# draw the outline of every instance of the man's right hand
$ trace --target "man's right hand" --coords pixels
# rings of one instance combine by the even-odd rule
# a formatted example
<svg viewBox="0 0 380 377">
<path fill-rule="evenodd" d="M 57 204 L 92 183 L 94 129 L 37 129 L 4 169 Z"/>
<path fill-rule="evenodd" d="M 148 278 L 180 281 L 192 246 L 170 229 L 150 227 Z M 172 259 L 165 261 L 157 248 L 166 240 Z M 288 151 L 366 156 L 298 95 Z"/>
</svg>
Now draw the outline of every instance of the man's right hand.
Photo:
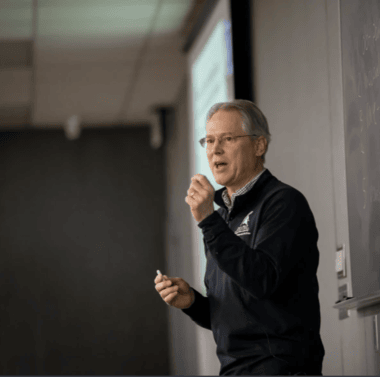
<svg viewBox="0 0 380 377">
<path fill-rule="evenodd" d="M 159 274 L 161 275 L 157 275 L 154 281 L 156 290 L 160 295 L 163 300 L 169 305 L 179 309 L 185 309 L 189 308 L 195 299 L 195 295 L 189 284 L 181 278 L 169 278 L 165 275 L 165 280 L 163 280 L 163 275 Z"/>
</svg>

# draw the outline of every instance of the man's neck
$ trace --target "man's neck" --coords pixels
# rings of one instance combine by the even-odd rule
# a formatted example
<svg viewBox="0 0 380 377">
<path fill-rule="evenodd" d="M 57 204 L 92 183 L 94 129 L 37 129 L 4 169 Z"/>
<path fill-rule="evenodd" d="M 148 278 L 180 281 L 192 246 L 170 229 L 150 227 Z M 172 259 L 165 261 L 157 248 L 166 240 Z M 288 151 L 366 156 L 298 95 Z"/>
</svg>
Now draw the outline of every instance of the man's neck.
<svg viewBox="0 0 380 377">
<path fill-rule="evenodd" d="M 233 194 L 237 191 L 242 188 L 255 178 L 257 175 L 261 173 L 264 169 L 263 165 L 261 165 L 258 171 L 256 169 L 256 171 L 252 177 L 240 187 L 236 189 L 233 192 L 232 190 L 230 191 L 227 187 L 227 194 L 230 200 L 231 200 Z"/>
</svg>

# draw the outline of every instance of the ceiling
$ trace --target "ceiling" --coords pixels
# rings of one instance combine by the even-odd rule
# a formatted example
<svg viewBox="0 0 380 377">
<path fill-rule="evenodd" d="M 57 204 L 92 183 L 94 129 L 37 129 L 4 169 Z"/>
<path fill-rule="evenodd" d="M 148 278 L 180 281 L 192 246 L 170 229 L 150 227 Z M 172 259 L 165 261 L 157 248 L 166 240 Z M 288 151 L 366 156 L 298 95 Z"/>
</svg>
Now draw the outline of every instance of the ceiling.
<svg viewBox="0 0 380 377">
<path fill-rule="evenodd" d="M 0 126 L 14 129 L 23 125 L 46 127 L 62 126 L 71 116 L 78 115 L 83 126 L 136 125 L 147 123 L 154 107 L 172 105 L 177 99 L 181 85 L 185 77 L 186 62 L 183 50 L 184 41 L 183 26 L 194 8 L 195 0 L 0 0 Z"/>
</svg>

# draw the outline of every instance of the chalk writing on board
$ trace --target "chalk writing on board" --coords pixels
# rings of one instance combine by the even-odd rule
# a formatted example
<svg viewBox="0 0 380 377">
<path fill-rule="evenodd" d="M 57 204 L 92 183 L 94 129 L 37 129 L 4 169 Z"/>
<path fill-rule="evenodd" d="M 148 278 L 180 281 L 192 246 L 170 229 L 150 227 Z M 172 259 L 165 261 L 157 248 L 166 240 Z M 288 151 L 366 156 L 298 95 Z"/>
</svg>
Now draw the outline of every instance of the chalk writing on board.
<svg viewBox="0 0 380 377">
<path fill-rule="evenodd" d="M 364 26 L 364 31 L 362 39 L 363 39 L 362 49 L 361 49 L 363 56 L 367 50 L 368 50 L 371 43 L 373 44 L 379 39 L 380 35 L 380 19 L 377 19 L 372 25 L 372 27 L 366 24 Z"/>
<path fill-rule="evenodd" d="M 380 70 L 380 0 L 347 0 L 340 2 L 343 87 L 345 143 L 348 219 L 349 225 L 352 289 L 353 296 L 361 297 L 380 290 L 380 233 L 379 229 L 380 219 Z"/>
<path fill-rule="evenodd" d="M 380 18 L 376 18 L 371 25 L 366 23 L 363 26 L 359 37 L 355 38 L 354 43 L 356 47 L 357 59 L 360 64 L 361 69 L 356 73 L 357 94 L 359 109 L 360 133 L 360 154 L 365 167 L 367 157 L 366 154 L 369 135 L 369 128 L 377 124 L 378 115 L 377 113 L 380 109 L 379 105 L 376 101 L 376 96 L 374 90 L 374 85 L 380 76 L 380 53 L 376 42 L 380 37 Z M 369 187 L 369 180 L 365 173 L 365 169 L 363 169 L 362 188 L 362 193 L 364 201 L 362 210 L 366 209 L 368 199 L 372 200 L 378 197 L 374 192 L 374 187 Z M 368 54 L 367 59 L 363 56 Z"/>
<path fill-rule="evenodd" d="M 373 125 L 377 125 L 376 114 L 380 109 L 380 108 L 375 101 L 370 105 L 367 101 L 365 108 L 364 115 L 363 113 L 363 109 L 359 109 L 359 119 L 361 123 L 361 131 L 363 131 L 363 127 L 365 127 L 368 129 L 370 125 L 375 124 Z"/>
<path fill-rule="evenodd" d="M 370 198 L 371 202 L 376 201 L 380 201 L 380 189 L 372 185 L 370 187 Z"/>
</svg>

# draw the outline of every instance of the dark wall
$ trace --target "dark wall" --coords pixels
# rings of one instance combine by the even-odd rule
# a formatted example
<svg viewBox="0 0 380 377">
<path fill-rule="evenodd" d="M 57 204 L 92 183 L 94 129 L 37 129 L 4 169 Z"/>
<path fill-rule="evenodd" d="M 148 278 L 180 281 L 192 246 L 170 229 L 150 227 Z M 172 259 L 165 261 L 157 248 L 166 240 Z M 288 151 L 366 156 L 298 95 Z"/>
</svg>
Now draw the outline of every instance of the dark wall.
<svg viewBox="0 0 380 377">
<path fill-rule="evenodd" d="M 167 236 L 168 276 L 180 277 L 193 286 L 197 278 L 194 273 L 192 242 L 192 227 L 195 221 L 188 205 L 184 199 L 190 184 L 189 131 L 188 96 L 187 80 L 184 80 L 177 97 L 176 110 L 172 119 L 168 123 L 166 149 L 166 160 L 165 164 L 167 172 L 166 178 L 167 182 Z M 180 310 L 171 307 L 169 311 L 169 322 L 171 338 L 171 375 L 198 375 L 200 370 L 198 363 L 197 325 L 186 315 Z M 211 349 L 215 353 L 215 340 Z M 202 329 L 207 333 L 212 331 Z"/>
<path fill-rule="evenodd" d="M 165 173 L 163 152 L 150 149 L 148 127 L 113 130 L 84 130 L 79 140 L 67 141 L 62 131 L 40 131 L 0 134 L 0 374 L 28 374 L 167 375 L 169 369 L 166 307 L 154 288 L 155 270 L 165 270 L 164 246 L 165 214 Z"/>
</svg>

